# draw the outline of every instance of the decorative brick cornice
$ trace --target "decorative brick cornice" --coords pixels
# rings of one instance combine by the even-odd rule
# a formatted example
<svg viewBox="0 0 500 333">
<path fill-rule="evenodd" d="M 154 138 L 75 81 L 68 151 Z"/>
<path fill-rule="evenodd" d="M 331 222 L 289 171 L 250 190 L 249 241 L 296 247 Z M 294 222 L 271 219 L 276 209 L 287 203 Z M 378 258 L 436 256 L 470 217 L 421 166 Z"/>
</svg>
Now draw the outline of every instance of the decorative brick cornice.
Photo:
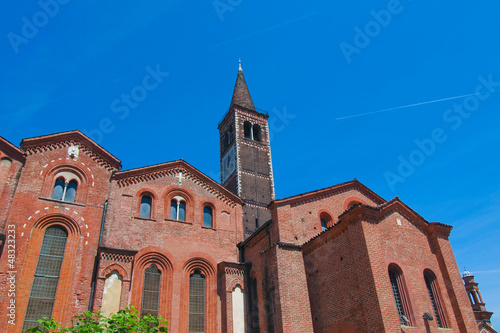
<svg viewBox="0 0 500 333">
<path fill-rule="evenodd" d="M 269 146 L 267 143 L 263 142 L 261 142 L 245 138 L 240 137 L 239 140 L 240 143 L 244 145 L 256 148 L 259 150 L 267 152 L 269 150 Z"/>
<path fill-rule="evenodd" d="M 97 250 L 99 251 L 100 259 L 105 260 L 128 263 L 133 262 L 136 255 L 138 251 L 126 249 L 120 249 L 105 247 L 101 247 Z"/>
<path fill-rule="evenodd" d="M 320 200 L 352 190 L 358 190 L 379 205 L 386 203 L 384 199 L 361 183 L 356 178 L 354 180 L 336 185 L 302 194 L 281 199 L 275 200 L 269 204 L 269 207 L 277 207 L 285 205 L 296 206 Z"/>
<path fill-rule="evenodd" d="M 242 199 L 226 189 L 216 182 L 199 171 L 183 160 L 178 160 L 170 162 L 118 172 L 113 175 L 112 179 L 116 181 L 119 187 L 124 187 L 143 182 L 150 181 L 165 177 L 174 177 L 181 172 L 184 178 L 191 181 L 204 189 L 232 207 L 243 204 Z"/>
<path fill-rule="evenodd" d="M 25 150 L 27 156 L 68 147 L 71 146 L 78 146 L 80 150 L 101 166 L 111 172 L 117 171 L 121 169 L 121 162 L 115 157 L 84 134 L 77 130 L 73 131 L 59 133 L 43 136 L 23 139 L 21 143 L 21 148 Z"/>
</svg>

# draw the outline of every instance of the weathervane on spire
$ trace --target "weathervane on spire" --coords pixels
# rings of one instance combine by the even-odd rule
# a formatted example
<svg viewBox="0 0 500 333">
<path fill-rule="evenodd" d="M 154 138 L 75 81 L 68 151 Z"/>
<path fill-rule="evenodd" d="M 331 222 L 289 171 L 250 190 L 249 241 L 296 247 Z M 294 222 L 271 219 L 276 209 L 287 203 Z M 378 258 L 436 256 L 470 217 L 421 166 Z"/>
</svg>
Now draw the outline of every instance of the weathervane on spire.
<svg viewBox="0 0 500 333">
<path fill-rule="evenodd" d="M 241 59 L 239 59 L 239 71 L 242 71 L 241 63 Z"/>
</svg>

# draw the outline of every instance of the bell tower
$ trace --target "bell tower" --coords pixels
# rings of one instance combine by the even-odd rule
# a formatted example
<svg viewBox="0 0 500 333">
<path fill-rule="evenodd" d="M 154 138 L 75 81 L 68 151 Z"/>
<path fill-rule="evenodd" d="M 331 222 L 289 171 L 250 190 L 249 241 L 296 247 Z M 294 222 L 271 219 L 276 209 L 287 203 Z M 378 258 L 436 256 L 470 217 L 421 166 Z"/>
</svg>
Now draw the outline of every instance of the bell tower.
<svg viewBox="0 0 500 333">
<path fill-rule="evenodd" d="M 268 115 L 257 111 L 254 105 L 246 83 L 240 61 L 239 68 L 229 109 L 218 126 L 220 137 L 221 184 L 227 189 L 241 197 L 244 201 L 243 212 L 244 210 L 243 223 L 245 231 L 245 238 L 252 234 L 256 229 L 272 218 L 267 206 L 274 198 L 274 190 L 268 122 Z"/>
<path fill-rule="evenodd" d="M 474 279 L 474 277 L 469 271 L 465 270 L 463 274 L 463 279 L 465 284 L 465 288 L 477 322 L 481 325 L 481 324 L 493 327 L 490 320 L 493 313 L 486 310 L 485 304 L 479 289 L 478 284 Z"/>
</svg>

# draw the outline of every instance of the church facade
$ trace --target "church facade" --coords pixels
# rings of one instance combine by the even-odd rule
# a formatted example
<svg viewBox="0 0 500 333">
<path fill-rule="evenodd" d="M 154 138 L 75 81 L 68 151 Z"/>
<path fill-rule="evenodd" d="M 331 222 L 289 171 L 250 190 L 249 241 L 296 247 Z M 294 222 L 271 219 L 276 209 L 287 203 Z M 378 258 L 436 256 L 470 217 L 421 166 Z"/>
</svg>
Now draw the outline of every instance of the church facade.
<svg viewBox="0 0 500 333">
<path fill-rule="evenodd" d="M 466 293 L 448 237 L 452 226 L 427 221 L 398 198 L 387 201 L 356 180 L 283 199 L 275 199 L 267 114 L 256 111 L 240 66 L 229 110 L 219 124 L 221 183 L 216 182 L 183 160 L 179 160 L 130 170 L 122 170 L 120 161 L 78 130 L 24 139 L 18 148 L 0 136 L 0 318 L 0 332 L 23 332 L 44 315 L 68 324 L 73 316 L 87 310 L 113 313 L 131 303 L 143 314 L 160 315 L 169 322 L 169 333 L 231 333 L 438 332 L 479 332 L 479 327 L 491 325 L 484 305 L 471 306 L 477 283 Z"/>
</svg>

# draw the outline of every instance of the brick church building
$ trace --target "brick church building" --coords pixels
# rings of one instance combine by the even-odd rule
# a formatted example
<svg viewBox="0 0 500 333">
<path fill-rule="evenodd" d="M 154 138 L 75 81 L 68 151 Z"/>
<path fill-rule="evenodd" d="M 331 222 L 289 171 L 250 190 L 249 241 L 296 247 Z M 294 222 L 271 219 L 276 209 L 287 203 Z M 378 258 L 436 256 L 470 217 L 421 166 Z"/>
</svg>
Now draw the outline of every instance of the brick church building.
<svg viewBox="0 0 500 333">
<path fill-rule="evenodd" d="M 449 240 L 451 225 L 427 221 L 398 198 L 387 201 L 356 180 L 286 198 L 275 199 L 267 114 L 256 111 L 240 66 L 229 110 L 219 124 L 221 183 L 216 182 L 183 160 L 179 160 L 128 170 L 121 170 L 121 161 L 78 130 L 24 139 L 18 147 L 0 137 L 0 332 L 22 332 L 44 315 L 68 324 L 73 316 L 85 310 L 102 311 L 108 315 L 132 303 L 142 314 L 160 315 L 168 320 L 170 333 L 231 333 L 438 332 L 494 332 L 476 283 L 466 275 L 467 291 L 461 278 Z"/>
</svg>

